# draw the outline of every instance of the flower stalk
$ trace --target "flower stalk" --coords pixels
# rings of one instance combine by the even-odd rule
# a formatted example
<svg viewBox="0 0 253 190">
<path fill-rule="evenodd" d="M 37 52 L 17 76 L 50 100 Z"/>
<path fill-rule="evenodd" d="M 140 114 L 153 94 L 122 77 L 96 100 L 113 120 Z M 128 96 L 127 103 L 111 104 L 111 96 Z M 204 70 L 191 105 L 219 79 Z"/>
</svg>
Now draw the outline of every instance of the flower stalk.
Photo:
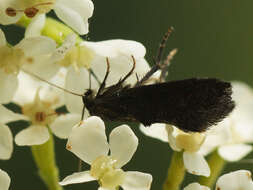
<svg viewBox="0 0 253 190">
<path fill-rule="evenodd" d="M 199 179 L 199 183 L 202 185 L 204 185 L 210 187 L 212 189 L 217 179 L 220 175 L 226 163 L 226 161 L 222 158 L 219 155 L 217 150 L 212 153 L 211 154 L 208 158 L 208 162 L 211 172 L 210 176 L 208 177 L 201 176 Z"/>
<path fill-rule="evenodd" d="M 52 135 L 50 132 L 50 137 L 48 141 L 45 143 L 41 145 L 35 145 L 31 147 L 33 157 L 38 168 L 40 177 L 44 181 L 47 186 L 49 190 L 62 190 L 62 188 L 59 184 L 59 175 L 58 168 L 56 165 L 55 157 L 54 144 L 54 140 Z"/>
<path fill-rule="evenodd" d="M 172 156 L 169 168 L 168 167 L 168 172 L 166 180 L 163 185 L 163 190 L 179 190 L 180 188 L 180 186 L 183 181 L 185 174 L 185 169 L 183 161 L 183 154 L 182 152 L 178 152 L 174 151 Z"/>
</svg>

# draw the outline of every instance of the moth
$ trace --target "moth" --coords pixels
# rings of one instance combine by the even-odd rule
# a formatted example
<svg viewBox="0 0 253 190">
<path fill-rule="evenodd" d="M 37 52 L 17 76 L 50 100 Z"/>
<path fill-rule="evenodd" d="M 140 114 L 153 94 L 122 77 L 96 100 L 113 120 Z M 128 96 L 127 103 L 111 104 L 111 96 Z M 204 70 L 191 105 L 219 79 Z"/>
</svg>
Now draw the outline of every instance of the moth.
<svg viewBox="0 0 253 190">
<path fill-rule="evenodd" d="M 161 62 L 162 53 L 166 42 L 171 32 L 170 28 L 161 42 L 155 64 L 147 74 L 140 80 L 138 79 L 135 85 L 131 86 L 125 83 L 128 77 L 132 75 L 134 71 L 136 62 L 132 55 L 133 65 L 131 70 L 121 79 L 116 84 L 106 87 L 106 81 L 110 71 L 110 64 L 107 57 L 107 70 L 104 78 L 97 92 L 93 90 L 89 89 L 81 96 L 84 104 L 83 113 L 85 108 L 89 111 L 90 115 L 95 115 L 100 117 L 105 120 L 126 122 L 130 121 L 142 123 L 143 125 L 148 126 L 154 123 L 165 123 L 173 125 L 186 132 L 202 132 L 206 130 L 211 126 L 216 124 L 224 119 L 233 109 L 235 105 L 231 97 L 232 91 L 231 83 L 214 78 L 193 78 L 182 80 L 164 82 L 146 85 L 146 83 L 157 70 L 162 70 L 161 75 L 163 78 L 166 73 L 166 64 Z"/>
<path fill-rule="evenodd" d="M 151 77 L 153 73 L 160 69 L 163 73 L 160 75 L 165 75 L 166 64 L 161 63 L 162 53 L 166 42 L 172 30 L 170 28 L 163 38 L 158 53 L 156 60 L 156 63 L 146 75 L 132 87 L 129 85 L 125 84 L 126 79 L 134 72 L 135 64 L 135 60 L 132 55 L 133 66 L 129 73 L 125 76 L 117 83 L 106 88 L 106 81 L 109 74 L 109 61 L 107 58 L 107 71 L 98 91 L 96 92 L 90 89 L 83 94 L 82 98 L 85 106 L 91 115 L 96 115 L 105 120 L 116 121 L 132 121 L 141 123 L 146 126 L 148 126 L 154 123 L 164 123 L 171 124 L 186 132 L 203 132 L 211 126 L 216 124 L 225 118 L 233 109 L 235 105 L 231 97 L 232 91 L 231 83 L 214 78 L 194 78 L 182 80 L 165 82 L 148 85 L 144 83 Z"/>
</svg>

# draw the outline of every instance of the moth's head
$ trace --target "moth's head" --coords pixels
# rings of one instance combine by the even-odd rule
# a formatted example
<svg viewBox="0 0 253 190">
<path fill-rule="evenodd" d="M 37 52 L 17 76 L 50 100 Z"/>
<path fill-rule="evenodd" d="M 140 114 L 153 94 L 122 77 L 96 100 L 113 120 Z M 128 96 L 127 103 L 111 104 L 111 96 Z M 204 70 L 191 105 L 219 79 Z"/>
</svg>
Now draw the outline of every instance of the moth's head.
<svg viewBox="0 0 253 190">
<path fill-rule="evenodd" d="M 84 104 L 89 110 L 89 107 L 93 105 L 94 100 L 95 96 L 95 92 L 93 90 L 89 89 L 84 93 L 84 94 L 82 98 Z"/>
<path fill-rule="evenodd" d="M 84 97 L 89 97 L 93 96 L 94 92 L 90 89 L 88 89 L 84 94 L 83 98 Z"/>
</svg>

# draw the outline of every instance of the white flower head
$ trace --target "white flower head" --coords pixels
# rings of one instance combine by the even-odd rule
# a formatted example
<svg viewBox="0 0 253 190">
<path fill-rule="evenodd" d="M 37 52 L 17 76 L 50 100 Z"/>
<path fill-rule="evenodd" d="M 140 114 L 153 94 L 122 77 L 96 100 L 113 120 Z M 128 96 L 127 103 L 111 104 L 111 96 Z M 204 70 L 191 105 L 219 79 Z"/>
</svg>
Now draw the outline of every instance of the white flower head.
<svg viewBox="0 0 253 190">
<path fill-rule="evenodd" d="M 240 170 L 232 172 L 222 175 L 217 181 L 215 190 L 253 190 L 253 182 L 251 176 L 251 172 L 246 170 Z"/>
<path fill-rule="evenodd" d="M 215 190 L 253 190 L 253 182 L 251 176 L 251 172 L 247 170 L 236 170 L 238 171 L 231 172 L 223 175 L 219 177 L 216 183 L 216 187 Z M 198 183 L 192 183 L 190 184 L 183 189 L 186 190 L 210 190 L 210 188 L 206 186 L 203 186 Z"/>
<path fill-rule="evenodd" d="M 30 126 L 27 128 L 22 130 L 15 136 L 15 140 L 16 144 L 22 146 L 39 145 L 44 143 L 49 139 L 49 135 L 48 126 L 51 130 L 58 138 L 67 138 L 69 133 L 71 130 L 73 125 L 79 121 L 81 116 L 73 114 L 60 114 L 56 112 L 56 108 L 62 106 L 64 101 L 62 95 L 61 97 L 62 92 L 40 81 L 34 81 L 30 76 L 26 74 L 21 72 L 19 76 L 19 81 L 21 85 L 17 91 L 14 98 L 14 102 L 21 106 L 24 119 L 30 121 Z M 63 82 L 64 77 L 63 75 L 61 79 L 61 74 L 59 74 L 51 80 L 60 86 Z"/>
<path fill-rule="evenodd" d="M 146 190 L 150 189 L 152 178 L 153 177 L 149 174 L 133 171 L 125 172 L 120 168 L 128 162 L 129 162 L 137 148 L 138 140 L 132 130 L 126 125 L 122 125 L 116 128 L 111 132 L 108 144 L 107 140 L 104 123 L 101 119 L 95 116 L 92 116 L 85 120 L 75 127 L 73 129 L 68 139 L 67 148 L 85 162 L 91 165 L 91 169 L 87 171 L 76 173 L 66 177 L 60 184 L 63 185 L 86 182 L 94 180 L 98 180 L 101 187 L 99 188 L 113 190 L 120 186 L 124 189 L 138 190 L 139 189 Z M 110 154 L 108 154 L 110 150 Z"/>
<path fill-rule="evenodd" d="M 41 70 L 41 74 L 45 74 L 46 76 L 51 75 L 55 73 L 57 69 L 54 68 L 49 59 L 49 54 L 55 51 L 56 47 L 56 43 L 51 39 L 43 36 L 27 38 L 22 40 L 16 45 L 14 47 L 10 47 L 7 43 L 3 32 L 0 28 L 0 55 L 1 59 L 0 66 L 0 88 L 5 90 L 1 90 L 0 95 L 0 103 L 7 103 L 11 101 L 13 97 L 18 86 L 18 81 L 17 76 L 22 68 L 26 68 L 28 69 L 32 67 L 40 62 L 45 62 L 44 67 L 52 65 L 51 71 L 46 73 Z"/>
<path fill-rule="evenodd" d="M 66 77 L 66 81 L 65 88 L 69 90 L 77 93 L 82 94 L 89 88 L 89 74 L 86 68 L 91 68 L 97 77 L 99 81 L 102 81 L 105 75 L 107 69 L 106 58 L 108 58 L 110 66 L 110 72 L 108 78 L 106 82 L 106 87 L 116 83 L 130 71 L 133 66 L 133 60 L 131 56 L 135 57 L 136 64 L 134 72 L 126 81 L 127 84 L 133 84 L 137 81 L 136 76 L 137 74 L 140 79 L 148 72 L 150 68 L 147 62 L 144 58 L 146 51 L 144 46 L 140 43 L 134 41 L 126 40 L 106 40 L 108 41 L 94 42 L 83 42 L 77 46 L 68 46 L 69 50 L 64 58 L 57 63 L 68 68 L 68 72 Z M 66 105 L 69 111 L 73 113 L 81 113 L 83 104 L 81 98 L 70 94 L 66 94 Z M 91 88 L 97 90 L 98 86 L 97 82 L 94 77 L 91 77 Z M 152 80 L 155 77 L 151 77 Z"/>
<path fill-rule="evenodd" d="M 146 135 L 160 140 L 164 142 L 168 142 L 171 148 L 175 151 L 183 151 L 183 157 L 184 165 L 188 172 L 193 174 L 196 175 L 200 175 L 208 177 L 210 174 L 210 169 L 203 155 L 199 153 L 199 150 L 205 140 L 205 134 L 201 133 L 186 133 L 176 128 L 176 127 L 164 124 L 160 124 L 156 123 L 158 124 L 153 124 L 149 127 L 140 126 L 140 130 Z"/>
<path fill-rule="evenodd" d="M 209 153 L 216 148 L 217 148 L 220 156 L 224 159 L 228 161 L 237 161 L 241 159 L 245 156 L 252 151 L 252 145 L 249 144 L 253 142 L 253 119 L 252 115 L 253 109 L 253 90 L 249 86 L 244 83 L 240 82 L 232 82 L 233 92 L 232 97 L 235 102 L 236 106 L 233 112 L 225 119 L 216 126 L 212 127 L 208 132 L 207 130 L 207 135 L 206 140 L 200 150 L 205 155 Z"/>
<path fill-rule="evenodd" d="M 12 24 L 17 22 L 24 14 L 28 17 L 32 19 L 30 26 L 28 26 L 27 30 L 26 35 L 32 36 L 39 35 L 40 31 L 44 27 L 45 18 L 44 14 L 48 13 L 50 10 L 54 10 L 56 14 L 60 19 L 77 32 L 82 35 L 88 33 L 88 19 L 92 16 L 94 8 L 93 2 L 90 0 L 70 0 L 72 1 L 66 0 L 29 0 L 25 1 L 15 0 L 1 0 L 0 5 L 0 24 Z"/>
<path fill-rule="evenodd" d="M 10 185 L 11 180 L 8 174 L 4 171 L 0 169 L 0 189 L 3 190 L 8 190 Z"/>
</svg>

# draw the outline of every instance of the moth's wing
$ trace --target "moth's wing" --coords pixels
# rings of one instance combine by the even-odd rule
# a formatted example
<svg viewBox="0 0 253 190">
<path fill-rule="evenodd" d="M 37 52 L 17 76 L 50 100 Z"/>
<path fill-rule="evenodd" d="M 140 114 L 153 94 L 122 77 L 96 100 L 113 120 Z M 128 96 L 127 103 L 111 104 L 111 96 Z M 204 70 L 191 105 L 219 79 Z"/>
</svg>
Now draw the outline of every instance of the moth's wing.
<svg viewBox="0 0 253 190">
<path fill-rule="evenodd" d="M 143 86 L 134 88 L 124 89 L 107 97 L 103 97 L 103 101 L 98 101 L 98 104 L 102 103 L 102 107 L 107 108 L 119 114 L 121 118 L 125 116 L 132 118 L 146 125 L 150 125 L 153 123 L 168 123 L 176 126 L 182 130 L 199 132 L 204 131 L 210 126 L 216 124 L 227 116 L 234 108 L 234 103 L 231 98 L 232 91 L 230 83 L 221 81 L 217 79 L 199 79 L 194 78 L 190 79 L 182 80 Z"/>
</svg>

